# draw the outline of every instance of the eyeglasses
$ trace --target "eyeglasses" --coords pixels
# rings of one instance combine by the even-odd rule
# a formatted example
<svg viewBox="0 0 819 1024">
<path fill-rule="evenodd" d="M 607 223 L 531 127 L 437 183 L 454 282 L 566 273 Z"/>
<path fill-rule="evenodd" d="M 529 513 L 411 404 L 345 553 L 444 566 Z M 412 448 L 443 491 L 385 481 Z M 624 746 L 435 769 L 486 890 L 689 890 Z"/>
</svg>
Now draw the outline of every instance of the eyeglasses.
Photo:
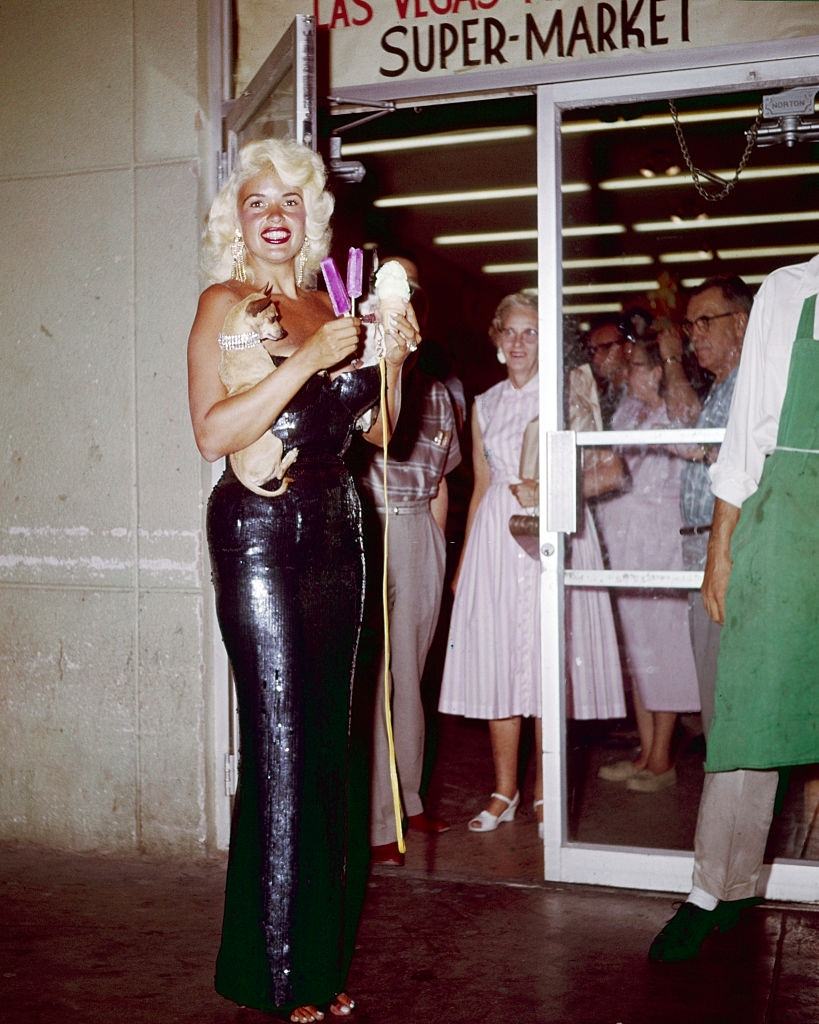
<svg viewBox="0 0 819 1024">
<path fill-rule="evenodd" d="M 535 328 L 528 327 L 518 331 L 511 327 L 500 328 L 498 334 L 506 341 L 511 341 L 517 337 L 521 338 L 525 341 L 536 341 L 538 338 L 538 330 Z"/>
<path fill-rule="evenodd" d="M 693 328 L 698 328 L 703 334 L 707 334 L 710 330 L 711 322 L 718 319 L 734 315 L 736 311 L 730 311 L 715 315 L 701 315 L 693 320 L 684 319 L 681 324 L 682 329 L 685 334 L 690 337 L 695 329 Z"/>
</svg>

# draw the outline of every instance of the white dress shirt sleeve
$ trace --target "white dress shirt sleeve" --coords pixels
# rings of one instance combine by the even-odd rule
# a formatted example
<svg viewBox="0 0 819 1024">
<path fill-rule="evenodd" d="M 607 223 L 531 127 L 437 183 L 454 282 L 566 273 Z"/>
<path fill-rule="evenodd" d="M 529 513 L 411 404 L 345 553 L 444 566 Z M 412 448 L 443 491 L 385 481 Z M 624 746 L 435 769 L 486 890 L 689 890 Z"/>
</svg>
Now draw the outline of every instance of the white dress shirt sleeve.
<svg viewBox="0 0 819 1024">
<path fill-rule="evenodd" d="M 807 264 L 782 268 L 767 277 L 756 296 L 747 327 L 725 438 L 717 460 L 710 470 L 712 492 L 719 498 L 737 507 L 756 491 L 767 455 L 775 448 L 781 411 L 786 391 L 791 352 L 804 299 L 814 287 L 819 269 L 819 256 Z"/>
</svg>

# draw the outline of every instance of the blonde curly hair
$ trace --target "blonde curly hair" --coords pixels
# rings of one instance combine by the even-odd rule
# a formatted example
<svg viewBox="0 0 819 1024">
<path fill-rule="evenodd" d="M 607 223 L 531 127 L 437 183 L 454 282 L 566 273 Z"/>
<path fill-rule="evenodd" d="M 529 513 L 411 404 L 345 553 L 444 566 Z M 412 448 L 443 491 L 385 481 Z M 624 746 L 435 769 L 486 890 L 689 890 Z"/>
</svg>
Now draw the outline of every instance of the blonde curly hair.
<svg viewBox="0 0 819 1024">
<path fill-rule="evenodd" d="M 309 244 L 304 270 L 304 285 L 313 286 L 320 263 L 329 250 L 331 234 L 329 224 L 335 198 L 325 189 L 326 173 L 322 158 L 307 147 L 288 139 L 267 139 L 247 144 L 241 149 L 230 177 L 213 201 L 202 238 L 201 267 L 208 283 L 223 282 L 231 277 L 232 269 L 231 243 L 238 227 L 238 193 L 245 182 L 260 172 L 273 170 L 287 186 L 299 188 L 303 194 L 306 216 L 305 239 Z M 253 281 L 252 272 L 248 266 L 248 280 Z"/>
</svg>

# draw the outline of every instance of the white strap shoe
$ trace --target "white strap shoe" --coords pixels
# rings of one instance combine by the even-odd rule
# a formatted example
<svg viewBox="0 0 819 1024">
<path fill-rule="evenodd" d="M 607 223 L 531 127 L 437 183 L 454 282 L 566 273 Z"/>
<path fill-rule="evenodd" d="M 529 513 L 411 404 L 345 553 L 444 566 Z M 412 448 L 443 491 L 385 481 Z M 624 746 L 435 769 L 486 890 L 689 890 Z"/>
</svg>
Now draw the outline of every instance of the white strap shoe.
<svg viewBox="0 0 819 1024">
<path fill-rule="evenodd" d="M 494 791 L 490 796 L 507 804 L 506 808 L 499 815 L 495 815 L 486 810 L 481 811 L 479 815 L 469 821 L 468 828 L 471 832 L 487 832 L 494 831 L 501 823 L 513 821 L 520 801 L 520 793 L 516 792 L 515 796 L 511 798 Z"/>
</svg>

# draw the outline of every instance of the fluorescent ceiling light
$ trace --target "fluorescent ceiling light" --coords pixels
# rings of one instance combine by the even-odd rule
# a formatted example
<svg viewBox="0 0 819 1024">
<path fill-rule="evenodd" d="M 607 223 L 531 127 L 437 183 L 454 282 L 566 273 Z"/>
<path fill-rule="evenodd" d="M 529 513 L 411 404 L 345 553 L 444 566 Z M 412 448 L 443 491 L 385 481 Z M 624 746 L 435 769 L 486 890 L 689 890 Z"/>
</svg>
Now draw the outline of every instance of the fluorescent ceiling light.
<svg viewBox="0 0 819 1024">
<path fill-rule="evenodd" d="M 537 229 L 526 230 L 507 231 L 446 235 L 436 236 L 433 240 L 436 245 L 452 245 L 475 244 L 495 242 L 537 240 Z M 562 228 L 564 237 L 579 237 L 599 235 L 609 235 L 625 233 L 626 229 L 624 225 L 618 224 L 588 225 Z"/>
<path fill-rule="evenodd" d="M 751 274 L 753 275 L 742 274 L 742 279 L 747 285 L 760 284 L 768 275 L 766 274 Z M 684 278 L 681 282 L 682 286 L 686 288 L 695 288 L 704 282 L 705 278 Z"/>
<path fill-rule="evenodd" d="M 522 262 L 518 263 L 488 264 L 482 267 L 482 272 L 489 274 L 535 272 L 538 268 L 537 262 Z"/>
<path fill-rule="evenodd" d="M 406 207 L 480 201 L 490 201 L 520 198 L 533 198 L 537 196 L 537 186 L 522 186 L 455 192 L 388 196 L 376 200 L 373 205 L 380 208 Z M 591 186 L 584 182 L 571 182 L 561 185 L 561 191 L 565 194 L 575 194 L 591 191 Z"/>
<path fill-rule="evenodd" d="M 814 255 L 819 253 L 819 242 L 813 245 L 793 245 L 766 247 L 730 249 L 718 249 L 718 255 L 724 259 L 739 259 L 787 256 L 796 255 Z"/>
<path fill-rule="evenodd" d="M 441 245 L 451 245 L 474 244 L 495 242 L 533 240 L 537 239 L 537 230 L 530 230 L 506 231 L 466 234 L 442 235 L 434 238 L 434 243 Z"/>
<path fill-rule="evenodd" d="M 606 225 L 564 226 L 561 233 L 565 237 L 582 237 L 598 235 L 613 235 L 625 233 L 626 229 L 624 225 L 618 224 L 610 224 Z"/>
<path fill-rule="evenodd" d="M 710 261 L 715 258 L 715 252 L 706 250 L 700 250 L 696 251 L 663 253 L 658 256 L 661 263 L 682 263 Z"/>
<path fill-rule="evenodd" d="M 673 252 L 658 255 L 661 263 L 685 263 L 710 261 L 717 258 L 726 260 L 731 259 L 749 259 L 807 255 L 814 255 L 819 253 L 819 242 L 812 244 L 738 248 L 734 249 L 704 250 L 685 252 Z"/>
<path fill-rule="evenodd" d="M 658 285 L 657 280 L 645 280 L 641 281 L 595 283 L 587 284 L 564 285 L 562 289 L 564 295 L 591 295 L 609 293 L 617 293 L 629 291 L 648 291 L 657 289 Z"/>
<path fill-rule="evenodd" d="M 529 138 L 535 135 L 534 127 L 521 125 L 500 128 L 441 133 L 391 139 L 374 140 L 367 142 L 352 143 L 342 142 L 342 153 L 343 157 L 377 153 L 440 147 L 445 146 L 478 144 L 490 142 Z"/>
<path fill-rule="evenodd" d="M 580 259 L 567 259 L 561 262 L 564 270 L 599 268 L 613 266 L 634 266 L 649 265 L 653 264 L 653 259 L 646 255 L 638 255 L 634 256 L 626 256 Z M 482 269 L 484 273 L 491 274 L 514 273 L 535 272 L 538 268 L 537 262 L 512 262 L 508 263 L 494 263 L 485 265 Z"/>
<path fill-rule="evenodd" d="M 722 217 L 710 217 L 705 219 L 653 221 L 649 222 L 639 222 L 632 225 L 635 231 L 643 233 L 671 229 L 675 230 L 702 229 L 724 227 L 738 227 L 777 223 L 788 223 L 814 221 L 819 220 L 819 211 L 804 211 L 783 213 Z"/>
<path fill-rule="evenodd" d="M 603 180 L 599 184 L 600 189 L 608 191 L 617 190 L 658 188 L 675 186 L 690 185 L 692 181 L 691 175 L 686 172 L 681 174 L 668 176 L 658 175 L 651 177 L 626 177 Z M 741 174 L 741 180 L 757 180 L 812 175 L 819 175 L 819 164 L 800 164 L 798 165 L 786 165 L 758 168 L 746 168 Z M 713 173 L 727 181 L 734 178 L 735 169 L 720 169 Z"/>
<path fill-rule="evenodd" d="M 602 313 L 617 312 L 622 312 L 622 303 L 597 303 L 587 304 L 569 304 L 563 305 L 562 310 L 564 314 Z"/>
<path fill-rule="evenodd" d="M 384 208 L 442 204 L 475 201 L 536 197 L 537 193 L 536 186 L 488 189 L 460 192 L 455 192 L 382 197 L 374 202 L 375 207 Z"/>
<path fill-rule="evenodd" d="M 635 189 L 642 189 L 672 186 L 689 185 L 692 179 L 689 173 L 669 176 L 659 175 L 651 177 L 627 177 L 602 180 L 599 184 L 599 188 L 605 191 Z M 716 174 L 720 175 L 724 172 L 717 171 Z M 725 172 L 730 176 L 733 172 Z"/>
<path fill-rule="evenodd" d="M 566 122 L 561 125 L 561 132 L 567 134 L 641 128 L 668 125 L 674 123 L 669 113 L 658 115 L 646 115 L 627 120 L 622 118 L 612 121 L 591 120 Z M 679 112 L 680 123 L 699 123 L 740 119 L 741 118 L 755 118 L 758 112 L 756 107 L 741 107 L 722 110 L 711 110 Z"/>
<path fill-rule="evenodd" d="M 599 268 L 611 266 L 632 266 L 651 265 L 653 261 L 652 257 L 645 255 L 624 256 L 577 259 L 564 259 L 562 263 L 563 269 L 576 269 Z"/>
</svg>

